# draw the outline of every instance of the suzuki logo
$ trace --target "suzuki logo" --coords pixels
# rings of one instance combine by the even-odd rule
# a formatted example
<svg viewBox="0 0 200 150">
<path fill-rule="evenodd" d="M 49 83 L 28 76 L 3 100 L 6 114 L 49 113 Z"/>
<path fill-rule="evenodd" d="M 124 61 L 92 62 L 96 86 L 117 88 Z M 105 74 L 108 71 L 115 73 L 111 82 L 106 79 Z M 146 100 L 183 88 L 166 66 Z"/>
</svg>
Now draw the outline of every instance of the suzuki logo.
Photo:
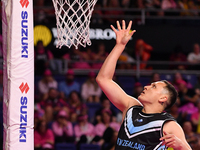
<svg viewBox="0 0 200 150">
<path fill-rule="evenodd" d="M 25 6 L 27 8 L 29 4 L 29 1 L 27 0 L 20 0 L 20 4 L 21 4 L 23 8 Z"/>
<path fill-rule="evenodd" d="M 29 90 L 29 87 L 27 83 L 24 85 L 23 81 L 22 83 L 19 87 L 19 88 L 23 94 L 24 90 L 25 92 L 26 94 Z"/>
</svg>

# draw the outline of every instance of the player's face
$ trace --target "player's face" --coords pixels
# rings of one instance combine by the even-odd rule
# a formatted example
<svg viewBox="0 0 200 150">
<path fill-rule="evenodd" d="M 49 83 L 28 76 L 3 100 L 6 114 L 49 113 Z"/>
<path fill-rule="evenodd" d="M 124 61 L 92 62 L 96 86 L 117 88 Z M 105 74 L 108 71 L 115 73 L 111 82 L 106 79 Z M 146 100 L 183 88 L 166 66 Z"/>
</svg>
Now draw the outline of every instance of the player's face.
<svg viewBox="0 0 200 150">
<path fill-rule="evenodd" d="M 143 91 L 142 92 L 139 96 L 138 98 L 142 103 L 143 101 L 152 103 L 158 101 L 158 100 L 163 94 L 163 90 L 164 92 L 163 88 L 167 85 L 164 82 L 160 81 L 156 82 L 151 83 L 151 85 L 149 85 L 145 86 Z"/>
</svg>

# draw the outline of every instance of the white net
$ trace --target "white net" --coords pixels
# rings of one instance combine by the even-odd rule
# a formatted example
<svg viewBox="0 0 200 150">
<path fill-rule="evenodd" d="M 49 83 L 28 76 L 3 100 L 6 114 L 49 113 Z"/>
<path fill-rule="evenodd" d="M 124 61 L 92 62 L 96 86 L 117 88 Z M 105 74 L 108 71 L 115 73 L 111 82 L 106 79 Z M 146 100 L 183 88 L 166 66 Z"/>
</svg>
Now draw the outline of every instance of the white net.
<svg viewBox="0 0 200 150">
<path fill-rule="evenodd" d="M 91 46 L 91 42 L 89 36 L 89 29 L 90 21 L 94 7 L 97 1 L 98 0 L 52 0 L 54 5 L 56 18 L 58 36 L 57 34 L 58 40 L 57 47 L 61 48 L 64 44 L 65 45 L 70 48 L 73 44 L 77 50 L 78 46 L 79 45 L 86 47 L 86 43 Z"/>
</svg>

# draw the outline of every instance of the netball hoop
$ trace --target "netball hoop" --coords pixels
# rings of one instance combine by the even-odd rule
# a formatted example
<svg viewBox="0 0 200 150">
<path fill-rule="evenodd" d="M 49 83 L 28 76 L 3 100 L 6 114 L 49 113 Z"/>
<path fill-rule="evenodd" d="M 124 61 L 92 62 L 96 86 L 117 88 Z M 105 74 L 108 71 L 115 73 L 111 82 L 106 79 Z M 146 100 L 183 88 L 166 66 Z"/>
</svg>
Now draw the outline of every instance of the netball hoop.
<svg viewBox="0 0 200 150">
<path fill-rule="evenodd" d="M 86 42 L 88 46 L 92 44 L 91 43 L 89 36 L 89 28 L 91 16 L 94 9 L 95 3 L 96 5 L 97 0 L 52 0 L 55 9 L 56 21 L 57 29 L 58 35 L 57 33 L 58 40 L 57 47 L 61 48 L 64 44 L 65 45 L 70 48 L 73 44 L 77 50 L 78 46 L 79 45 L 86 47 Z"/>
</svg>

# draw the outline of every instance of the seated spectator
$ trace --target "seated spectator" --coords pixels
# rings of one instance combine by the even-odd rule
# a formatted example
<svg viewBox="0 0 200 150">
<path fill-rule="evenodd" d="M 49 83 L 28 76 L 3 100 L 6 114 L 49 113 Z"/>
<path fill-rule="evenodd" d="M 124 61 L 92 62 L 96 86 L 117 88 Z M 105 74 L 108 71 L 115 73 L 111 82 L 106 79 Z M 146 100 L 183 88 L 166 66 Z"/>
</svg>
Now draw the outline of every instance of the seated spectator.
<svg viewBox="0 0 200 150">
<path fill-rule="evenodd" d="M 181 73 L 180 72 L 176 72 L 174 75 L 174 77 L 172 83 L 177 90 L 178 91 L 179 91 L 178 86 L 179 85 L 179 81 L 184 80 L 186 83 L 186 85 L 188 89 L 192 89 L 193 87 L 191 83 L 190 82 L 186 82 L 188 81 L 184 78 L 183 77 Z"/>
<path fill-rule="evenodd" d="M 104 43 L 100 43 L 96 46 L 99 46 L 95 49 L 97 49 L 97 52 L 93 52 L 92 55 L 92 60 L 95 62 L 92 64 L 92 68 L 95 69 L 100 69 L 102 65 L 104 60 L 105 60 L 108 55 L 107 51 L 106 53 L 106 48 Z"/>
<path fill-rule="evenodd" d="M 179 111 L 183 113 L 188 113 L 186 114 L 190 115 L 198 111 L 197 107 L 195 107 L 195 105 L 199 97 L 198 96 L 195 92 L 194 89 L 188 89 L 187 86 L 186 82 L 183 80 L 179 80 L 178 82 L 178 86 L 179 92 L 178 92 L 180 99 L 180 104 Z"/>
<path fill-rule="evenodd" d="M 116 117 L 116 113 L 114 109 L 111 108 L 111 102 L 107 99 L 109 98 L 101 96 L 103 97 L 101 103 L 101 108 L 100 109 L 96 111 L 95 116 L 95 124 L 103 122 L 102 121 L 102 117 L 101 119 L 102 114 L 101 114 L 103 110 L 107 110 L 112 112 L 112 121 L 116 120 L 115 117 Z"/>
<path fill-rule="evenodd" d="M 200 76 L 197 76 L 197 81 L 194 86 L 195 91 L 199 96 L 200 98 Z"/>
<path fill-rule="evenodd" d="M 81 114 L 85 114 L 83 115 L 87 114 L 87 107 L 85 103 L 83 103 L 81 97 L 79 93 L 75 91 L 72 91 L 69 96 L 68 101 L 70 109 L 71 118 L 71 122 L 73 123 L 77 122 L 77 116 Z"/>
<path fill-rule="evenodd" d="M 173 53 L 170 55 L 170 59 L 169 60 L 173 62 L 178 62 L 176 63 L 180 62 L 180 63 L 182 62 L 184 62 L 182 63 L 187 62 L 187 58 L 186 55 L 181 51 L 183 51 L 181 46 L 176 46 L 174 49 Z M 184 70 L 188 67 L 186 65 L 180 64 L 175 65 L 177 64 L 173 65 L 175 64 L 169 66 L 171 67 L 168 68 L 173 69 Z"/>
<path fill-rule="evenodd" d="M 120 0 L 122 1 L 121 4 L 123 8 L 138 8 L 138 0 L 137 1 L 127 0 Z"/>
<path fill-rule="evenodd" d="M 147 8 L 146 10 L 148 11 L 148 9 L 150 10 L 161 9 L 161 1 L 159 0 L 147 0 L 144 2 L 145 8 Z M 147 15 L 156 15 L 163 16 L 163 11 L 156 11 L 156 14 L 155 12 L 147 12 Z"/>
<path fill-rule="evenodd" d="M 48 15 L 51 11 L 49 9 L 45 9 L 44 5 L 45 7 L 45 0 L 34 0 L 34 8 L 38 8 L 36 9 L 34 9 L 34 21 L 38 23 L 47 23 L 49 22 L 47 18 L 47 13 Z"/>
<path fill-rule="evenodd" d="M 35 103 L 34 108 L 34 128 L 37 128 L 37 125 L 40 120 L 45 119 L 45 111 L 44 110 L 39 103 Z"/>
<path fill-rule="evenodd" d="M 136 42 L 135 47 L 136 59 L 139 58 L 141 62 L 142 61 L 148 61 L 149 60 L 151 56 L 151 52 L 153 49 L 154 48 L 150 45 L 144 42 L 144 40 L 140 39 L 139 38 Z M 140 69 L 151 69 L 151 67 L 148 67 L 146 63 L 144 62 L 142 62 L 140 65 Z"/>
<path fill-rule="evenodd" d="M 117 69 L 132 69 L 133 65 L 133 63 L 136 61 L 125 51 L 123 51 L 118 60 Z"/>
<path fill-rule="evenodd" d="M 195 64 L 199 64 L 200 62 L 200 47 L 198 43 L 195 43 L 193 46 L 193 51 L 188 54 L 187 58 L 188 62 L 189 62 L 195 65 Z M 198 69 L 199 66 L 191 66 L 191 69 Z"/>
<path fill-rule="evenodd" d="M 151 76 L 151 78 L 150 83 L 160 81 L 161 80 L 160 75 L 159 73 L 153 73 Z"/>
<path fill-rule="evenodd" d="M 161 9 L 164 11 L 164 15 L 167 16 L 178 16 L 181 14 L 179 12 L 173 11 L 169 11 L 172 10 L 177 10 L 178 8 L 177 1 L 175 0 L 162 0 L 161 3 Z"/>
<path fill-rule="evenodd" d="M 74 131 L 72 123 L 69 121 L 69 117 L 70 117 L 68 113 L 64 110 L 60 110 L 58 114 L 57 115 L 56 119 L 52 124 L 52 130 L 54 134 L 55 138 L 55 143 L 61 143 L 65 142 L 70 143 L 75 141 L 74 138 Z"/>
<path fill-rule="evenodd" d="M 74 72 L 72 69 L 69 69 L 66 74 L 66 76 L 65 81 L 61 81 L 58 85 L 58 89 L 60 92 L 62 100 L 63 99 L 64 99 L 68 98 L 69 94 L 73 91 L 77 91 L 79 94 L 80 90 L 80 85 L 79 83 L 75 81 L 75 77 Z"/>
<path fill-rule="evenodd" d="M 178 3 L 179 8 L 186 11 L 181 12 L 180 15 L 185 16 L 197 16 L 198 14 L 198 7 L 193 0 L 179 0 Z"/>
<path fill-rule="evenodd" d="M 164 10 L 175 9 L 177 8 L 177 5 L 175 1 L 173 0 L 162 0 L 161 4 L 161 8 Z"/>
<path fill-rule="evenodd" d="M 85 103 L 86 102 L 94 102 L 99 103 L 100 101 L 100 97 L 102 93 L 102 91 L 100 87 L 98 85 L 95 79 L 96 75 L 96 73 L 91 71 L 90 73 L 89 71 L 88 78 L 83 84 L 81 90 L 81 95 Z"/>
<path fill-rule="evenodd" d="M 161 8 L 161 2 L 158 0 L 147 0 L 145 3 L 145 7 L 150 9 Z"/>
<path fill-rule="evenodd" d="M 95 7 L 92 15 L 94 16 L 91 18 L 91 23 L 94 24 L 102 24 L 103 22 L 102 17 L 103 19 L 103 11 L 101 10 L 102 6 L 103 5 L 101 0 L 98 0 L 96 4 L 95 3 Z"/>
<path fill-rule="evenodd" d="M 185 134 L 186 139 L 190 146 L 191 146 L 192 150 L 199 150 L 199 145 L 200 147 L 199 143 L 199 139 L 198 135 L 194 132 L 193 133 L 192 125 L 190 121 L 185 121 L 183 124 L 183 130 Z"/>
<path fill-rule="evenodd" d="M 54 88 L 56 89 L 58 88 L 58 84 L 56 80 L 54 79 L 50 70 L 48 69 L 46 69 L 43 74 L 43 76 L 41 80 L 40 79 L 38 83 L 38 87 L 39 93 L 40 93 L 42 97 L 40 98 L 45 99 L 48 97 L 48 93 L 50 88 Z"/>
<path fill-rule="evenodd" d="M 41 41 L 38 41 L 36 46 L 34 50 L 35 54 L 35 71 L 36 75 L 42 75 L 44 70 L 48 68 L 51 68 L 51 61 L 52 61 L 54 57 L 51 51 L 45 48 L 43 44 L 43 41 L 39 40 Z"/>
<path fill-rule="evenodd" d="M 86 115 L 79 114 L 77 118 L 78 122 L 74 127 L 75 134 L 76 138 L 76 141 L 79 141 L 81 138 L 81 136 L 86 136 L 87 140 L 86 139 L 86 143 L 88 143 L 93 139 L 95 135 L 94 130 L 94 125 L 89 122 L 88 121 L 88 115 L 84 114 Z"/>
<path fill-rule="evenodd" d="M 50 123 L 53 119 L 55 114 L 56 114 L 62 109 L 63 109 L 68 112 L 69 112 L 69 104 L 61 98 L 60 99 L 59 94 L 57 90 L 58 89 L 50 88 L 49 90 L 47 99 L 44 100 L 38 103 L 43 110 L 45 110 L 45 116 L 47 123 Z"/>
<path fill-rule="evenodd" d="M 144 0 L 121 0 L 121 4 L 123 8 L 127 8 L 131 9 L 133 8 L 144 9 L 145 7 Z M 137 25 L 141 24 L 141 18 L 137 18 L 137 16 L 134 20 L 134 18 L 130 18 L 133 20 L 133 24 L 139 24 Z M 133 12 L 131 11 L 125 11 L 125 15 L 133 15 Z M 141 15 L 141 12 L 135 11 L 134 10 L 134 15 Z"/>
<path fill-rule="evenodd" d="M 80 50 L 80 45 L 77 50 L 73 45 L 69 53 L 70 54 L 69 58 L 70 56 L 70 60 L 74 61 L 70 63 L 69 66 L 70 68 L 79 69 L 90 69 L 91 67 L 88 62 L 85 62 L 89 60 L 87 53 Z"/>
<path fill-rule="evenodd" d="M 38 123 L 37 127 L 34 131 L 34 148 L 35 150 L 39 150 L 42 149 L 43 146 L 48 143 L 48 144 L 52 144 L 50 145 L 54 146 L 54 135 L 52 131 L 52 130 L 47 128 L 47 124 L 45 120 L 40 120 Z"/>
<path fill-rule="evenodd" d="M 133 97 L 138 98 L 138 96 L 142 93 L 143 89 L 143 87 L 141 83 L 140 82 L 136 82 L 134 85 L 133 90 Z"/>
<path fill-rule="evenodd" d="M 117 140 L 118 132 L 113 129 L 114 128 L 108 127 L 105 131 L 103 135 L 102 141 L 98 142 L 102 145 L 102 150 L 111 150 L 115 149 L 115 144 Z"/>
<path fill-rule="evenodd" d="M 196 112 L 191 115 L 191 120 L 195 133 L 196 131 L 199 135 L 200 133 L 200 100 L 198 100 L 196 106 L 197 104 L 198 111 Z"/>
<path fill-rule="evenodd" d="M 101 138 L 102 138 L 105 131 L 108 127 L 110 127 L 114 129 L 115 131 L 119 131 L 120 127 L 120 124 L 116 122 L 113 122 L 112 119 L 112 112 L 110 110 L 104 109 L 103 109 L 101 113 L 101 117 L 102 121 L 99 123 L 95 125 L 95 134 Z"/>
<path fill-rule="evenodd" d="M 184 121 L 187 120 L 188 120 L 187 115 L 187 113 L 183 113 L 179 112 L 178 108 L 179 110 L 179 106 L 178 103 L 176 103 L 170 108 L 169 112 L 176 120 L 179 125 L 182 126 Z"/>
<path fill-rule="evenodd" d="M 120 19 L 120 15 L 124 15 L 124 12 L 120 10 L 117 10 L 114 9 L 110 10 L 106 10 L 104 13 L 105 17 L 106 16 L 112 15 L 112 18 L 111 16 L 106 18 L 106 19 L 108 22 L 109 23 L 115 23 L 117 20 L 118 19 L 116 18 Z M 122 7 L 120 5 L 120 1 L 118 0 L 108 0 L 107 3 L 106 8 L 117 8 L 115 9 Z M 117 18 L 114 17 L 115 16 L 119 16 Z"/>
</svg>

